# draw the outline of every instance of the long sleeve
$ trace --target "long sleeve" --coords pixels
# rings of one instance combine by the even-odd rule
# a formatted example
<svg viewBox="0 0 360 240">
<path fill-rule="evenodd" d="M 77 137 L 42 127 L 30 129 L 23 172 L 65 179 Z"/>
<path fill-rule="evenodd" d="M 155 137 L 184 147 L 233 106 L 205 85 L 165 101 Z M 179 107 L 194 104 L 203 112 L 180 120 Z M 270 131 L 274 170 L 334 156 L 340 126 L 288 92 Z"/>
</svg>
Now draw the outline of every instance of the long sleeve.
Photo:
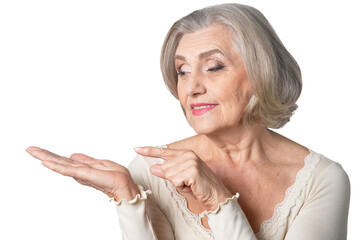
<svg viewBox="0 0 360 240">
<path fill-rule="evenodd" d="M 176 196 L 168 182 L 151 174 L 148 168 L 152 165 L 161 163 L 161 159 L 138 156 L 130 163 L 129 170 L 135 182 L 138 186 L 141 194 L 135 199 L 121 203 L 117 208 L 124 239 L 146 239 L 171 240 L 180 239 L 253 240 L 257 239 L 262 240 L 341 240 L 346 239 L 347 231 L 347 221 L 350 197 L 350 185 L 348 176 L 339 164 L 330 160 L 323 156 L 312 151 L 305 160 L 305 166 L 297 173 L 295 183 L 287 190 L 284 201 L 277 205 L 272 218 L 264 222 L 260 229 L 259 233 L 254 233 L 245 215 L 237 201 L 238 194 L 220 204 L 216 210 L 202 212 L 199 217 L 207 216 L 211 232 L 202 227 L 197 218 L 191 215 L 181 199 L 177 199 Z M 149 194 L 148 190 L 154 194 Z"/>
<path fill-rule="evenodd" d="M 136 198 L 130 201 L 123 200 L 117 203 L 117 214 L 118 212 L 120 226 L 122 233 L 123 240 L 133 239 L 162 240 L 171 240 L 175 239 L 174 237 L 172 228 L 165 215 L 157 205 L 153 199 L 150 193 L 152 191 L 151 176 L 147 165 L 142 156 L 138 155 L 136 157 L 129 166 L 129 170 L 135 182 L 138 186 L 140 193 Z"/>
<path fill-rule="evenodd" d="M 325 169 L 320 176 L 311 183 L 312 187 L 309 196 L 309 200 L 304 205 L 287 233 L 285 240 L 345 240 L 347 236 L 347 223 L 350 198 L 350 183 L 347 175 L 340 165 L 334 162 Z"/>
<path fill-rule="evenodd" d="M 140 193 L 133 199 L 129 201 L 127 200 L 120 200 L 120 202 L 116 202 L 116 207 L 119 218 L 120 227 L 122 232 L 122 236 L 123 240 L 134 239 L 140 239 L 144 238 L 149 239 L 158 239 L 153 229 L 151 222 L 147 213 L 146 208 L 147 195 L 151 191 L 145 191 L 141 185 L 138 186 Z"/>
<path fill-rule="evenodd" d="M 205 215 L 207 216 L 209 225 L 211 228 L 215 239 L 240 240 L 252 240 L 257 239 L 245 215 L 237 202 L 238 194 L 237 194 L 231 198 L 227 199 L 224 203 L 220 203 L 218 207 L 215 211 L 206 211 L 199 215 L 201 217 Z"/>
</svg>

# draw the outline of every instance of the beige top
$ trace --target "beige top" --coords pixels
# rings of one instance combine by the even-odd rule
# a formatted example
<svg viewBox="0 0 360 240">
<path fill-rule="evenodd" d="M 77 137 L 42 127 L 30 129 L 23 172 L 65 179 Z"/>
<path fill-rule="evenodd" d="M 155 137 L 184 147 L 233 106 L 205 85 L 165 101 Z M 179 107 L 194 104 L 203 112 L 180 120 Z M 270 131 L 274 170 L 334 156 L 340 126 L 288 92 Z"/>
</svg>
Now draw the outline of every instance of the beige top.
<svg viewBox="0 0 360 240">
<path fill-rule="evenodd" d="M 238 194 L 220 204 L 217 210 L 213 212 L 205 212 L 199 215 L 192 213 L 187 207 L 186 199 L 176 191 L 175 187 L 168 181 L 153 175 L 149 172 L 149 167 L 154 164 L 162 163 L 163 159 L 146 157 L 139 155 L 130 163 L 129 168 L 131 174 L 141 193 L 132 201 L 122 200 L 116 204 L 123 240 L 133 239 L 186 240 L 192 239 L 209 240 L 216 239 L 237 240 L 264 239 L 283 240 L 339 240 L 346 239 L 348 214 L 350 195 L 350 185 L 348 177 L 341 165 L 311 150 L 309 155 L 305 159 L 305 165 L 297 174 L 295 182 L 286 192 L 284 201 L 277 205 L 272 218 L 262 223 L 260 230 L 255 235 L 237 201 Z M 200 216 L 207 215 L 210 231 L 201 225 Z"/>
</svg>

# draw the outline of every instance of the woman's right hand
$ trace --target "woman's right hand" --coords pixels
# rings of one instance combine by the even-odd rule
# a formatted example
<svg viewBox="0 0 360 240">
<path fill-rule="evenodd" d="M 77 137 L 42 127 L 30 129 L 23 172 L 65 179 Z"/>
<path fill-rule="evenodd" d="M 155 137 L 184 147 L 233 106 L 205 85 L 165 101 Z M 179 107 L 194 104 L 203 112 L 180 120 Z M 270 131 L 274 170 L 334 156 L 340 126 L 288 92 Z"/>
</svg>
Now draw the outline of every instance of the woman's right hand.
<svg viewBox="0 0 360 240">
<path fill-rule="evenodd" d="M 32 146 L 25 150 L 32 156 L 42 161 L 42 164 L 46 167 L 65 176 L 73 177 L 76 181 L 84 185 L 89 186 L 101 191 L 116 201 L 123 199 L 129 200 L 135 198 L 139 191 L 130 174 L 128 169 L 112 161 L 95 159 L 86 155 L 77 153 L 73 154 L 69 158 L 57 155 L 44 149 Z"/>
</svg>

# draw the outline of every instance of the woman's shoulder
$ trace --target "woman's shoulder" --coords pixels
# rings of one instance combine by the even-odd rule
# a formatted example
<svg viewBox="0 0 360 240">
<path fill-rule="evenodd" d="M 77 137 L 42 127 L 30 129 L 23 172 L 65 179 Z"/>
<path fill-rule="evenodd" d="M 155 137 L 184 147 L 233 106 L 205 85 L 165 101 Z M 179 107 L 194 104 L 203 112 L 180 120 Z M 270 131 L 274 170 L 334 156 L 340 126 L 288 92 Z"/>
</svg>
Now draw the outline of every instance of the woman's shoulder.
<svg viewBox="0 0 360 240">
<path fill-rule="evenodd" d="M 312 181 L 314 185 L 320 187 L 320 189 L 325 188 L 336 188 L 340 191 L 341 190 L 350 191 L 350 181 L 348 176 L 346 172 L 343 168 L 341 164 L 317 152 L 311 151 L 311 153 L 309 156 L 309 161 L 314 161 L 315 163 L 312 176 Z"/>
<path fill-rule="evenodd" d="M 334 174 L 338 175 L 342 175 L 347 174 L 340 163 L 330 159 L 322 154 L 318 153 L 314 151 L 310 150 L 311 153 L 309 157 L 314 161 L 317 161 L 314 171 L 316 174 L 317 175 L 323 175 L 323 174 L 327 175 L 327 173 L 331 173 L 331 175 L 335 175 Z"/>
<path fill-rule="evenodd" d="M 156 158 L 144 156 L 137 154 L 133 160 L 129 163 L 128 169 L 135 183 L 140 185 L 144 187 L 145 189 L 149 189 L 152 191 L 158 191 L 163 188 L 164 182 L 162 178 L 157 177 L 150 172 L 150 167 L 153 165 L 157 164 L 161 164 L 164 160 L 160 158 Z M 153 147 L 165 147 L 163 146 L 158 145 Z"/>
</svg>

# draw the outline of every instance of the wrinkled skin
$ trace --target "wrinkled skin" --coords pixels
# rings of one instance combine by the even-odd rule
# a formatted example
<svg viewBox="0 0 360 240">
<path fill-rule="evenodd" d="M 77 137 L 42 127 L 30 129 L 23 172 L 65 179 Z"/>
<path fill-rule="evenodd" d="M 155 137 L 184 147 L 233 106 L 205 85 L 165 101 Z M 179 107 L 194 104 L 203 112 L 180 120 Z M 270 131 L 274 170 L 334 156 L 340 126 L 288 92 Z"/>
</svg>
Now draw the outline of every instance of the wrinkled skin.
<svg viewBox="0 0 360 240">
<path fill-rule="evenodd" d="M 188 192 L 194 195 L 195 198 L 211 210 L 217 206 L 218 202 L 222 201 L 231 195 L 214 173 L 193 151 L 187 150 L 174 150 L 150 147 L 137 148 L 136 152 L 142 155 L 152 157 L 158 157 L 164 159 L 164 163 L 154 165 L 149 169 L 154 175 L 168 180 L 176 187 L 179 192 Z M 43 165 L 48 168 L 65 176 L 73 177 L 78 182 L 83 185 L 89 186 L 101 191 L 118 202 L 121 199 L 133 199 L 139 193 L 137 187 L 129 173 L 128 169 L 112 161 L 95 159 L 86 155 L 77 153 L 73 154 L 69 158 L 57 155 L 44 149 L 36 147 L 29 147 L 27 150 L 32 156 L 42 161 Z"/>
</svg>

